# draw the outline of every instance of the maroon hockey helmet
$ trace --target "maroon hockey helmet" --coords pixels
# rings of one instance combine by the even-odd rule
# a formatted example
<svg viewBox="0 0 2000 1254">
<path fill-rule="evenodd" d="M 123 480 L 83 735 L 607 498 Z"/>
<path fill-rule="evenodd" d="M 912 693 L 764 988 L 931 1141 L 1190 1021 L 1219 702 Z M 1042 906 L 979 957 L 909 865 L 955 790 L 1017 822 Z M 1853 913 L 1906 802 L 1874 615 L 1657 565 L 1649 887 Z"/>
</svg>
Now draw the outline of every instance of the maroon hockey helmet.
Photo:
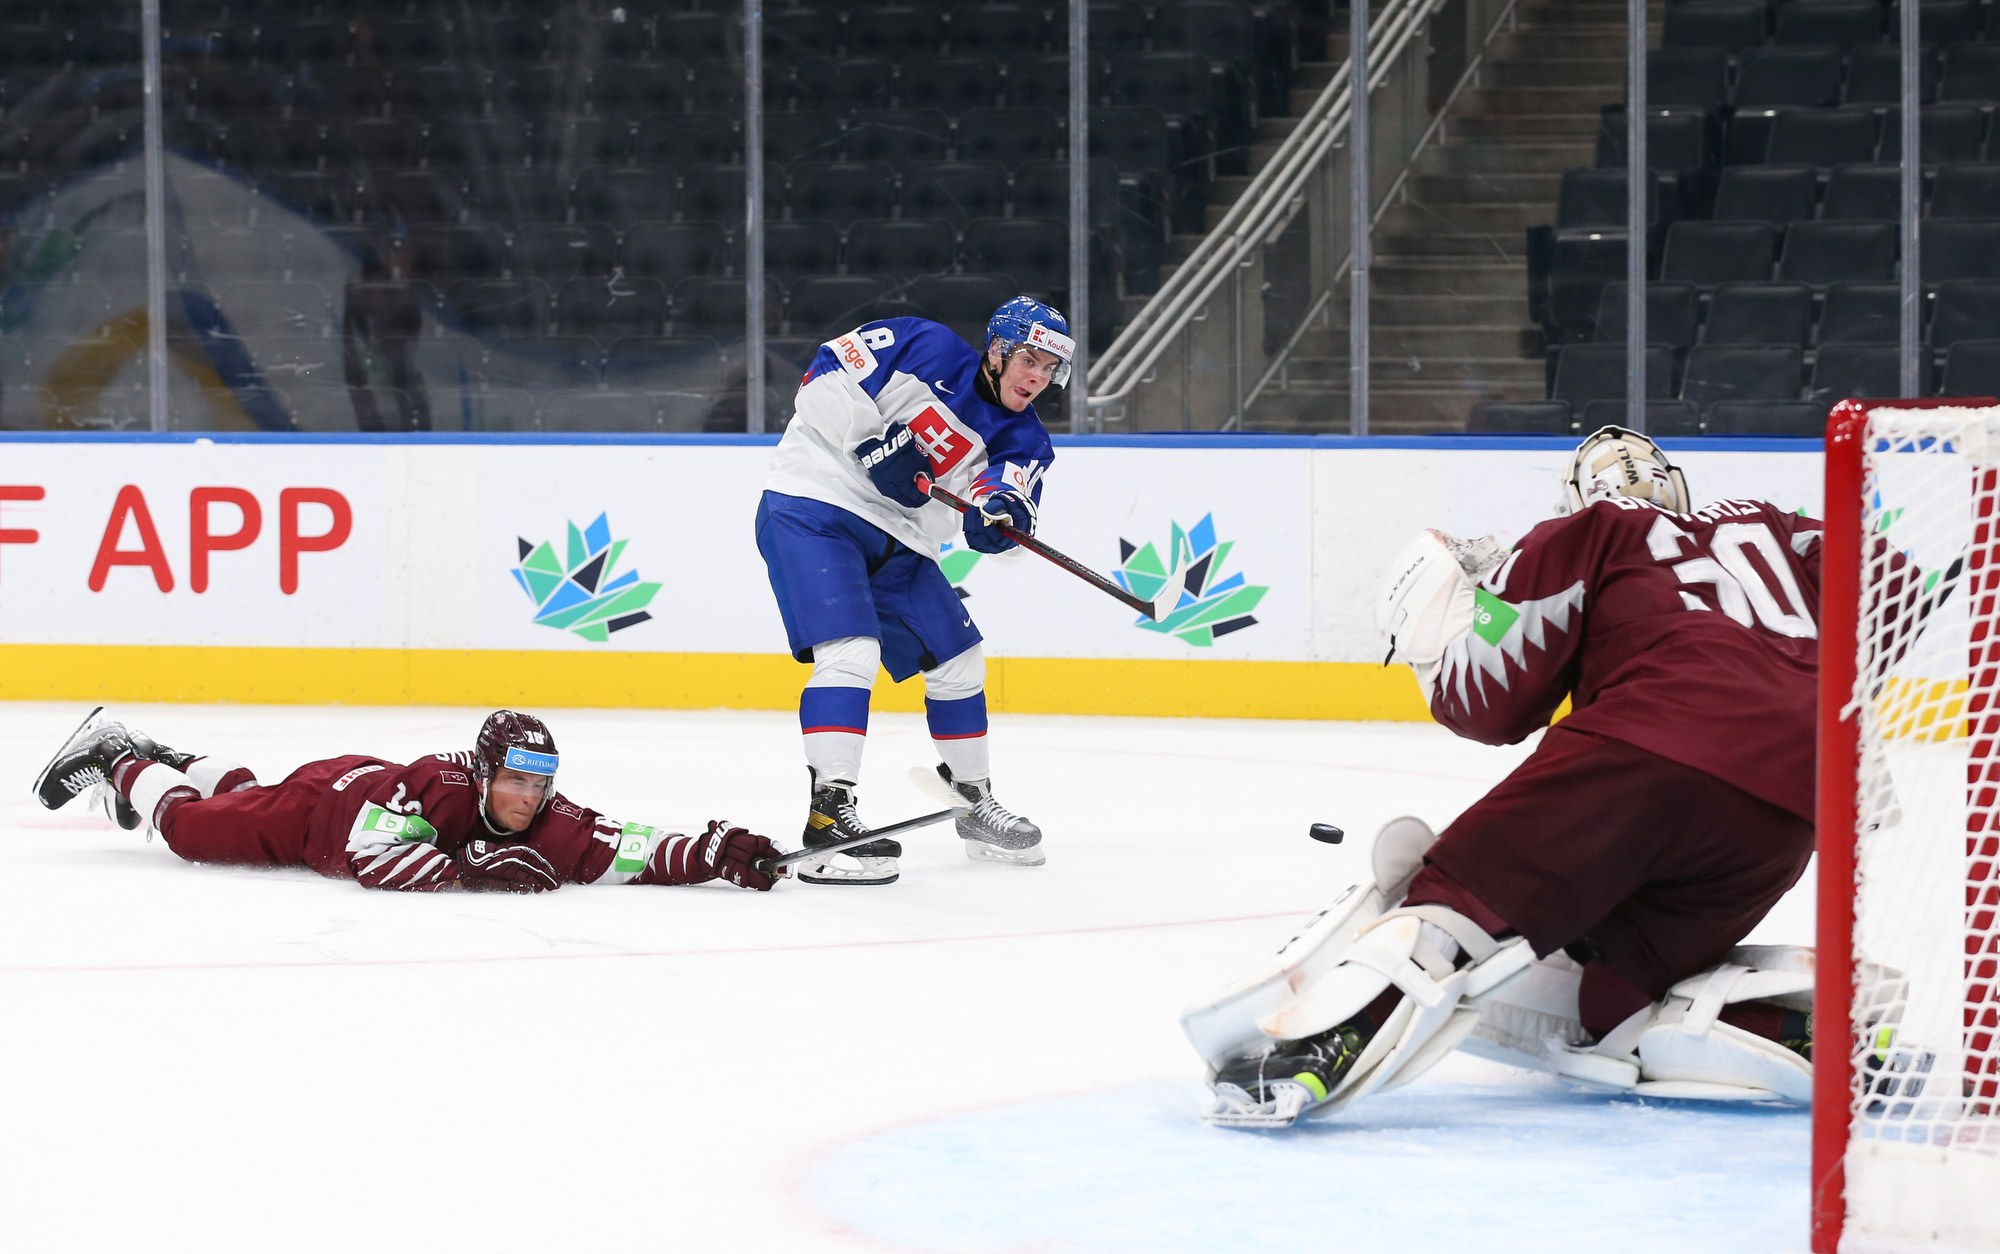
<svg viewBox="0 0 2000 1254">
<path fill-rule="evenodd" d="M 479 780 L 481 808 L 484 812 L 489 786 L 502 768 L 547 778 L 540 806 L 546 806 L 553 793 L 559 759 L 553 736 L 546 724 L 534 716 L 504 708 L 489 715 L 478 732 L 473 755 Z"/>
</svg>

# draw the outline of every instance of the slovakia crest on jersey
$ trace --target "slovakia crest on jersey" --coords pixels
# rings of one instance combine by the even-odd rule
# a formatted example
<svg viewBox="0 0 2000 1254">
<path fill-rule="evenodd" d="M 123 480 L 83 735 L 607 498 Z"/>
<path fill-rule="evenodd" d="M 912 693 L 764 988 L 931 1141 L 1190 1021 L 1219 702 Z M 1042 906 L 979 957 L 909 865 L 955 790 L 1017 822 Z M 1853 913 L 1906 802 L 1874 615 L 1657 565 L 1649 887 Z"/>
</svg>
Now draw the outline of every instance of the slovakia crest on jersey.
<svg viewBox="0 0 2000 1254">
<path fill-rule="evenodd" d="M 931 463 L 934 477 L 942 477 L 962 462 L 972 448 L 972 441 L 954 428 L 946 417 L 935 405 L 924 408 L 909 424 L 911 432 Z"/>
</svg>

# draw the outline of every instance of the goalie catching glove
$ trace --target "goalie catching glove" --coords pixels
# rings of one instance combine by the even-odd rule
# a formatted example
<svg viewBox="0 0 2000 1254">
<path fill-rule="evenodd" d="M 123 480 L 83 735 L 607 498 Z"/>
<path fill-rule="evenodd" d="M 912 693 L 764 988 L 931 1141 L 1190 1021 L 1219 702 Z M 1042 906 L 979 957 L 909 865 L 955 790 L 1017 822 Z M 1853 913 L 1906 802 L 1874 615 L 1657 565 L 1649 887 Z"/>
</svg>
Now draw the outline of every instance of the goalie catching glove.
<svg viewBox="0 0 2000 1254">
<path fill-rule="evenodd" d="M 1501 564 L 1506 553 L 1492 536 L 1462 541 L 1436 530 L 1426 530 L 1414 538 L 1395 558 L 1376 603 L 1376 625 L 1389 638 L 1390 652 L 1385 662 L 1399 659 L 1411 664 L 1428 698 L 1441 659 L 1447 647 L 1473 627 L 1477 611 L 1475 580 Z"/>
</svg>

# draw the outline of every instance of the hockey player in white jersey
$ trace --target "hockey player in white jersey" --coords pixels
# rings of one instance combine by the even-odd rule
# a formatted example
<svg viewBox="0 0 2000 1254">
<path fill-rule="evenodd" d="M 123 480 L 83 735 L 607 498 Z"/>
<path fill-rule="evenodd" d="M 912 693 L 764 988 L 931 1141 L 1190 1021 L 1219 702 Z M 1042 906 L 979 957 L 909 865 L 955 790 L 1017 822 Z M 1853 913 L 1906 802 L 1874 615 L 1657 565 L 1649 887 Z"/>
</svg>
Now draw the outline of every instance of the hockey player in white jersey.
<svg viewBox="0 0 2000 1254">
<path fill-rule="evenodd" d="M 923 673 L 928 721 L 945 782 L 975 807 L 956 823 L 967 856 L 1020 867 L 1044 863 L 1039 827 L 999 805 L 989 778 L 982 636 L 937 562 L 946 541 L 991 554 L 1013 548 L 1000 523 L 1032 535 L 1052 445 L 1033 403 L 1048 384 L 1066 385 L 1075 343 L 1060 312 L 1026 296 L 1001 305 L 989 322 L 982 352 L 942 325 L 922 318 L 894 318 L 864 324 L 822 346 L 802 383 L 792 419 L 776 451 L 756 519 L 756 534 L 795 658 L 814 667 L 800 700 L 800 717 L 813 792 L 803 842 L 811 848 L 866 833 L 855 804 L 872 686 L 879 665 L 897 682 Z M 798 867 L 799 880 L 826 884 L 887 884 L 897 879 L 900 844 L 887 838 Z M 974 504 L 964 517 L 927 496 L 929 480 Z"/>
</svg>

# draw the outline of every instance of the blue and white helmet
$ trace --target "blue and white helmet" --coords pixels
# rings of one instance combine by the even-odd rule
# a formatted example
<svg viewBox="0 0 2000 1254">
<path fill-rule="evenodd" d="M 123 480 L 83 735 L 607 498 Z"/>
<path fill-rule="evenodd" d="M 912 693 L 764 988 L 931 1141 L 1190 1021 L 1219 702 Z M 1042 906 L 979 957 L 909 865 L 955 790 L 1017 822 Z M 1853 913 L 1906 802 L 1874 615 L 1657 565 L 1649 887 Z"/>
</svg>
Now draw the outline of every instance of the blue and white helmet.
<svg viewBox="0 0 2000 1254">
<path fill-rule="evenodd" d="M 1067 386 L 1076 345 L 1067 322 L 1060 312 L 1051 306 L 1026 296 L 1018 296 L 1001 305 L 991 317 L 986 331 L 989 348 L 996 339 L 1001 343 L 1002 363 L 1021 347 L 1029 347 L 1048 352 L 1060 359 L 1060 364 L 1051 376 L 1051 382 L 1058 386 Z"/>
</svg>

